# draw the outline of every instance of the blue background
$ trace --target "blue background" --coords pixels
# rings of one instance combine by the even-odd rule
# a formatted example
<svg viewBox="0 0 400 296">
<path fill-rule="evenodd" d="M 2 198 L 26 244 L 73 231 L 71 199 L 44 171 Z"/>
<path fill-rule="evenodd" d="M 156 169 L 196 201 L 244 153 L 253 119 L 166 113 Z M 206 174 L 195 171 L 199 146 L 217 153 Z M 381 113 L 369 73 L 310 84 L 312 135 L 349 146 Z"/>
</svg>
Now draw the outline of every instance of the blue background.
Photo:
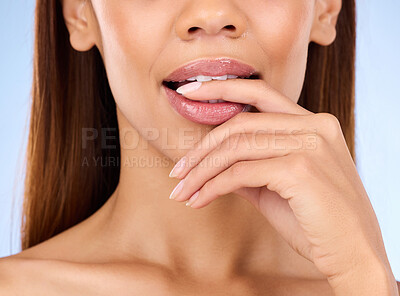
<svg viewBox="0 0 400 296">
<path fill-rule="evenodd" d="M 400 141 L 400 74 L 400 19 L 398 15 L 400 8 L 400 0 L 363 0 L 358 3 L 357 73 L 356 78 L 356 137 L 358 170 L 376 212 L 381 228 L 386 248 L 396 280 L 400 280 L 400 183 L 399 179 L 400 159 L 399 153 Z M 0 0 L 0 134 L 2 142 L 0 146 L 0 258 L 19 251 L 19 227 L 23 177 L 24 153 L 28 131 L 29 107 L 29 99 L 32 75 L 32 56 L 34 0 Z"/>
</svg>

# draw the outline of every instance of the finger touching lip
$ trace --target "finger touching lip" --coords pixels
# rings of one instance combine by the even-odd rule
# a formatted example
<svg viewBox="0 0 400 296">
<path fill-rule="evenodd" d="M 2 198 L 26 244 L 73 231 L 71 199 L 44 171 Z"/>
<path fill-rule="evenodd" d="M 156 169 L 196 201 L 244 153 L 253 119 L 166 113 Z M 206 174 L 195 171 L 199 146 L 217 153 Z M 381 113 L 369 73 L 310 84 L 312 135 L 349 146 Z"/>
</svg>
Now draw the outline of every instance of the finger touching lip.
<svg viewBox="0 0 400 296">
<path fill-rule="evenodd" d="M 198 101 L 209 100 L 221 100 L 252 105 L 257 108 L 260 112 L 272 112 L 308 115 L 312 113 L 277 91 L 267 84 L 264 80 L 258 79 L 233 79 L 229 80 L 221 81 L 195 82 L 189 83 L 177 89 L 176 91 L 189 99 Z"/>
</svg>

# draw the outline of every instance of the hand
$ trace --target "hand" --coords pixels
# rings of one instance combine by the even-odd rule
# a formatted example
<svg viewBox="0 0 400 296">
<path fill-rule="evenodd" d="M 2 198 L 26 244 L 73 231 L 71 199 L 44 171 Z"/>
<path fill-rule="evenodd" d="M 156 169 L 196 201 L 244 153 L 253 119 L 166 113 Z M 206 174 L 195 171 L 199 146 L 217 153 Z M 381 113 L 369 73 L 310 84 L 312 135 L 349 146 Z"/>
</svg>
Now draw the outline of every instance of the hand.
<svg viewBox="0 0 400 296">
<path fill-rule="evenodd" d="M 188 201 L 187 205 L 197 209 L 204 207 L 217 198 L 232 192 L 246 199 L 262 213 L 294 250 L 311 261 L 327 278 L 334 290 L 343 291 L 352 281 L 363 280 L 360 285 L 367 289 L 366 282 L 373 283 L 366 275 L 371 276 L 385 275 L 383 286 L 397 293 L 396 285 L 387 258 L 378 222 L 371 204 L 347 147 L 339 122 L 335 116 L 327 113 L 314 113 L 305 109 L 272 88 L 263 80 L 232 79 L 225 81 L 214 81 L 206 82 L 197 90 L 183 94 L 190 99 L 220 99 L 254 105 L 262 113 L 241 113 L 214 129 L 205 137 L 177 163 L 170 176 L 182 179 L 170 197 L 178 201 Z M 206 165 L 217 161 L 219 165 Z M 384 286 L 386 282 L 390 282 L 390 287 Z"/>
</svg>

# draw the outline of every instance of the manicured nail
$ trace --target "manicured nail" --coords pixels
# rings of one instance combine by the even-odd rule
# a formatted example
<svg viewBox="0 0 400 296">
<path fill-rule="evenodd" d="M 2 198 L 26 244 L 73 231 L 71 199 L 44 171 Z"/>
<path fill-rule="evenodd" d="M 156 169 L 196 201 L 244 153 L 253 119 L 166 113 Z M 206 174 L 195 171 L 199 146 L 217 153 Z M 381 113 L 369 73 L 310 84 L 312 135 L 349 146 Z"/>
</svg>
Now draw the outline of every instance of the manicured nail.
<svg viewBox="0 0 400 296">
<path fill-rule="evenodd" d="M 169 177 L 173 178 L 179 176 L 180 174 L 183 170 L 185 166 L 186 161 L 186 157 L 183 157 L 178 161 L 171 171 L 169 175 Z"/>
<path fill-rule="evenodd" d="M 175 199 L 176 197 L 181 191 L 183 187 L 183 184 L 185 180 L 184 178 L 183 180 L 181 180 L 173 190 L 171 194 L 170 195 L 169 199 Z"/>
<path fill-rule="evenodd" d="M 183 94 L 194 91 L 198 89 L 199 89 L 202 84 L 201 82 L 195 81 L 197 82 L 192 82 L 184 85 L 180 87 L 175 91 L 179 93 L 179 94 Z"/>
<path fill-rule="evenodd" d="M 190 206 L 195 202 L 198 197 L 199 193 L 199 191 L 198 191 L 194 193 L 190 198 L 186 204 L 186 206 Z"/>
</svg>

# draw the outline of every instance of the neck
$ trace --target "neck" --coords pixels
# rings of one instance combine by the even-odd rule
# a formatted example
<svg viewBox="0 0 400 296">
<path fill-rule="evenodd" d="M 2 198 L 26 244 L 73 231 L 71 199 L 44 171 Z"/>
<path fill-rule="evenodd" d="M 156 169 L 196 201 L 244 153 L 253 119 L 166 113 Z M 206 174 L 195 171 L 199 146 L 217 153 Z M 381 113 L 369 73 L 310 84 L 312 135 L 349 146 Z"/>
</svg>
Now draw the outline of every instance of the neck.
<svg viewBox="0 0 400 296">
<path fill-rule="evenodd" d="M 179 180 L 167 177 L 174 164 L 171 160 L 156 163 L 155 159 L 166 159 L 161 153 L 148 144 L 146 149 L 139 148 L 130 150 L 121 148 L 121 163 L 120 180 L 116 190 L 100 211 L 102 215 L 101 235 L 115 252 L 116 245 L 120 257 L 159 264 L 177 270 L 201 274 L 210 274 L 210 269 L 215 274 L 224 275 L 241 272 L 265 272 L 269 270 L 275 274 L 282 268 L 293 268 L 295 262 L 303 262 L 305 258 L 299 258 L 267 221 L 251 204 L 237 195 L 231 194 L 221 197 L 202 209 L 193 209 L 168 198 L 171 192 Z M 304 276 L 304 263 L 301 271 Z"/>
</svg>

